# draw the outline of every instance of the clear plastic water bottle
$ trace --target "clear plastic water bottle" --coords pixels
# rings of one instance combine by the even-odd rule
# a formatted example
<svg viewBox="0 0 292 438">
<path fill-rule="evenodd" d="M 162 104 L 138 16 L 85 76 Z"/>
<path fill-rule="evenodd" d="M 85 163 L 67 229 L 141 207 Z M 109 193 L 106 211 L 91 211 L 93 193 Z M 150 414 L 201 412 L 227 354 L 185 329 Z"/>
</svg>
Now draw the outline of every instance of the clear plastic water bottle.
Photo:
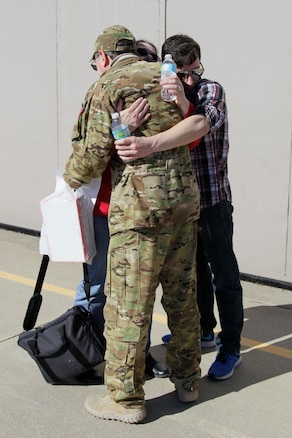
<svg viewBox="0 0 292 438">
<path fill-rule="evenodd" d="M 119 113 L 115 113 L 111 114 L 112 121 L 111 128 L 112 133 L 115 140 L 118 140 L 123 138 L 128 137 L 131 135 L 128 125 L 124 124 L 121 119 Z"/>
<path fill-rule="evenodd" d="M 172 77 L 176 76 L 176 65 L 172 58 L 172 54 L 166 54 L 164 58 L 164 60 L 161 65 L 161 80 L 164 80 L 170 77 Z M 164 101 L 170 102 L 175 100 L 176 96 L 173 94 L 169 94 L 166 88 L 162 88 L 161 92 L 161 96 Z"/>
</svg>

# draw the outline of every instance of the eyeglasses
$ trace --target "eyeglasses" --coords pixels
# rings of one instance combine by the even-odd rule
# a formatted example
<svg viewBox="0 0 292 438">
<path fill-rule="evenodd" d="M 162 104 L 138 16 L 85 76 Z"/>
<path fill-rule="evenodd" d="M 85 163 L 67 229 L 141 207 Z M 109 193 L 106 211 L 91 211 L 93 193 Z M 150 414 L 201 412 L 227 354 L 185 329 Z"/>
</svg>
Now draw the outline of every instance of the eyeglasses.
<svg viewBox="0 0 292 438">
<path fill-rule="evenodd" d="M 157 62 L 158 60 L 158 55 L 153 52 L 151 52 L 144 48 L 137 48 L 137 50 L 136 51 L 139 57 L 145 58 L 144 60 L 148 61 L 149 62 Z"/>
<path fill-rule="evenodd" d="M 93 70 L 97 71 L 96 62 L 97 59 L 99 55 L 99 53 L 95 53 L 93 58 L 90 64 L 93 69 Z"/>
<path fill-rule="evenodd" d="M 185 81 L 187 80 L 189 76 L 191 76 L 196 79 L 197 78 L 201 78 L 204 72 L 204 68 L 202 64 L 200 62 L 200 67 L 194 69 L 190 71 L 179 71 L 178 70 L 177 75 L 181 81 Z"/>
</svg>

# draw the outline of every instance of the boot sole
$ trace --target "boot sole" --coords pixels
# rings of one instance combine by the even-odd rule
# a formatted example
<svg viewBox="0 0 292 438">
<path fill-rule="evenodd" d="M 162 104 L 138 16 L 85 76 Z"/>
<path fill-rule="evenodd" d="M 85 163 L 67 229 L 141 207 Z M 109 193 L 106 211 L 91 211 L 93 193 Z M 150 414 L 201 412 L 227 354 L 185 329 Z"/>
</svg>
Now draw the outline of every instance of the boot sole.
<svg viewBox="0 0 292 438">
<path fill-rule="evenodd" d="M 120 421 L 126 423 L 130 423 L 132 424 L 141 422 L 146 416 L 146 410 L 144 409 L 138 412 L 134 413 L 130 413 L 126 414 L 120 413 L 113 411 L 98 411 L 92 408 L 87 402 L 87 400 L 85 400 L 85 408 L 89 414 L 101 419 Z"/>
</svg>

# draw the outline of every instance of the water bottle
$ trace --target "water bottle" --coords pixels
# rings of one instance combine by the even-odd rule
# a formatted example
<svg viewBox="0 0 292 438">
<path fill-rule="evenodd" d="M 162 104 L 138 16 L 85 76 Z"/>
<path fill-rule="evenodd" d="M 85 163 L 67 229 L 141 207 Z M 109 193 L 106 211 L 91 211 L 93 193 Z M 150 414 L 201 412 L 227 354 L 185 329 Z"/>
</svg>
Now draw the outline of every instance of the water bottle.
<svg viewBox="0 0 292 438">
<path fill-rule="evenodd" d="M 161 65 L 161 80 L 164 80 L 170 77 L 172 77 L 176 76 L 176 65 L 172 58 L 172 54 L 166 54 L 164 58 L 164 60 Z M 176 96 L 173 94 L 169 94 L 166 88 L 162 88 L 161 92 L 161 96 L 164 101 L 170 102 L 175 100 Z"/>
<path fill-rule="evenodd" d="M 112 133 L 115 140 L 118 140 L 123 138 L 128 137 L 131 135 L 129 127 L 123 123 L 118 112 L 111 114 L 112 121 L 111 128 Z"/>
</svg>

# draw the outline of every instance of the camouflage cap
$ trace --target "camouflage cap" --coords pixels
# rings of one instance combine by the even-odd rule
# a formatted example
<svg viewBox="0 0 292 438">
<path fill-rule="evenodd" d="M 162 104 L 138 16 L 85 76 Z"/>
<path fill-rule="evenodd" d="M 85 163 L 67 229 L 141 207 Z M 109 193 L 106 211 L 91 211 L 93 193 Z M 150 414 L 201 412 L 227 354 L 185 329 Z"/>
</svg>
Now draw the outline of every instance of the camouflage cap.
<svg viewBox="0 0 292 438">
<path fill-rule="evenodd" d="M 92 59 L 94 58 L 94 54 L 100 50 L 107 52 L 136 52 L 136 42 L 135 38 L 131 32 L 125 27 L 121 25 L 114 25 L 104 30 L 98 37 L 95 43 Z M 122 40 L 128 40 L 128 45 L 118 45 L 118 42 Z"/>
</svg>

